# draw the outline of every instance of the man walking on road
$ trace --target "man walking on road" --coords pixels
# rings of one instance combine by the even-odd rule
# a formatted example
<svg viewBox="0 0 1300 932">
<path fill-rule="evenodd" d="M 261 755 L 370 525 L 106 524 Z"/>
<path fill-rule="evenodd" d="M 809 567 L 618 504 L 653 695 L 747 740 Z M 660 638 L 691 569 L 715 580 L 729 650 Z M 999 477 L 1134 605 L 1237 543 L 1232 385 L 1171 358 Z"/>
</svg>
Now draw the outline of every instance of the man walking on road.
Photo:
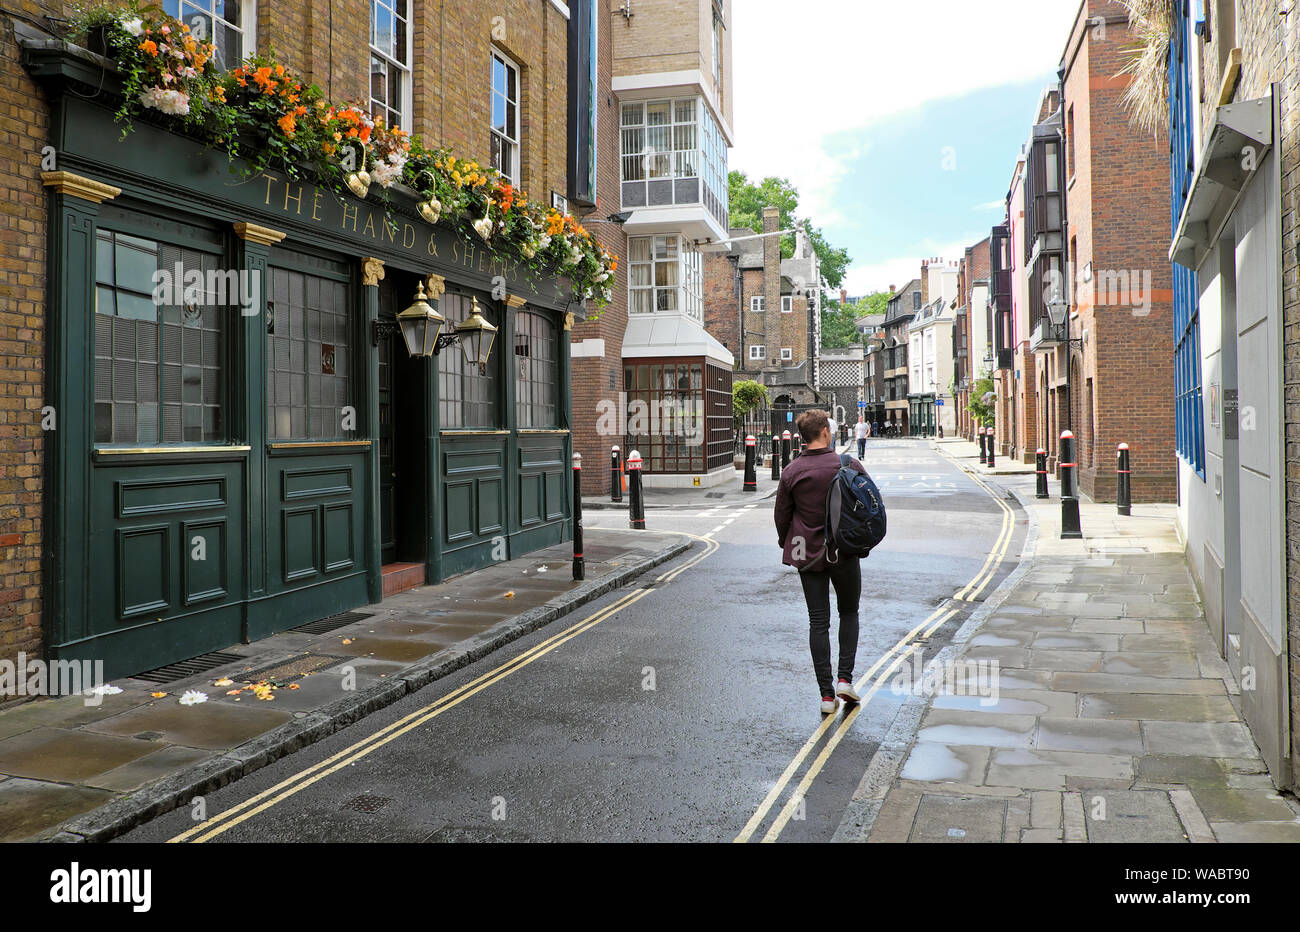
<svg viewBox="0 0 1300 932">
<path fill-rule="evenodd" d="M 834 714 L 842 698 L 847 704 L 861 701 L 852 684 L 858 639 L 861 586 L 860 559 L 828 552 L 825 534 L 827 493 L 840 468 L 840 457 L 835 455 L 827 411 L 813 409 L 800 414 L 795 424 L 806 445 L 801 456 L 783 471 L 777 492 L 774 516 L 784 563 L 798 568 L 808 610 L 810 648 L 821 697 L 822 714 Z M 839 651 L 837 681 L 832 680 L 830 645 L 830 588 L 834 587 L 839 618 Z M 851 459 L 853 469 L 866 473 L 860 462 Z"/>
<path fill-rule="evenodd" d="M 855 438 L 857 442 L 859 460 L 863 459 L 865 455 L 866 438 L 872 434 L 871 426 L 865 421 L 865 417 L 860 416 L 859 420 L 855 428 Z"/>
</svg>

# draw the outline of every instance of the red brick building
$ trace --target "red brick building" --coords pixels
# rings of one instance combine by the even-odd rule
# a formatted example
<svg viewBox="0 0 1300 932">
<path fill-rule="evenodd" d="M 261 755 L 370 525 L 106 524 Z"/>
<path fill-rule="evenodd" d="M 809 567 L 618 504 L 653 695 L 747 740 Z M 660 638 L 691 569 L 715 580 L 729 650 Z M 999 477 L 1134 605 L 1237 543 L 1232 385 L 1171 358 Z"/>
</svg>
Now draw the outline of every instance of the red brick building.
<svg viewBox="0 0 1300 932">
<path fill-rule="evenodd" d="M 1055 453 L 1060 432 L 1069 427 L 1077 437 L 1080 488 L 1093 499 L 1114 500 L 1116 445 L 1128 442 L 1134 456 L 1133 496 L 1135 501 L 1172 501 L 1176 495 L 1171 318 L 1171 264 L 1168 257 L 1169 173 L 1166 136 L 1142 134 L 1131 125 L 1121 99 L 1128 82 L 1120 73 L 1134 40 L 1123 5 L 1117 2 L 1085 0 L 1073 25 L 1061 62 L 1062 95 L 1048 95 L 1050 113 L 1036 125 L 1027 152 L 1025 260 L 1029 270 L 1029 327 L 1038 397 L 1034 408 L 1038 440 Z M 1067 305 L 1064 324 L 1055 325 L 1050 318 L 1053 306 Z"/>
</svg>

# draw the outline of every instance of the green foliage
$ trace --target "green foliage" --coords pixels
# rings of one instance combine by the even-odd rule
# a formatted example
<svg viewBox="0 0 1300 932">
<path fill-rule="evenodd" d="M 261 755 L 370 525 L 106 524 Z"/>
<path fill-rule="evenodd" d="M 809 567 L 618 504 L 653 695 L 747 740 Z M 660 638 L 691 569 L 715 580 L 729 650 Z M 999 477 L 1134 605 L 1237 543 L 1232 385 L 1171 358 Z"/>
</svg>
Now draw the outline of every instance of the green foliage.
<svg viewBox="0 0 1300 932">
<path fill-rule="evenodd" d="M 994 383 L 990 372 L 986 370 L 984 375 L 972 382 L 967 409 L 981 424 L 988 425 L 993 424 L 995 417 L 995 412 L 992 398 L 988 404 L 983 401 L 984 396 L 995 391 Z"/>
<path fill-rule="evenodd" d="M 857 342 L 855 305 L 841 305 L 837 300 L 829 299 L 823 302 L 822 315 L 821 348 L 825 349 L 844 348 Z"/>
<path fill-rule="evenodd" d="M 767 177 L 757 184 L 751 182 L 744 172 L 734 170 L 729 173 L 730 221 L 733 228 L 748 228 L 757 233 L 762 233 L 762 215 L 764 207 L 775 206 L 780 210 L 779 229 L 789 229 L 801 224 L 798 213 L 798 192 L 788 179 L 774 176 Z M 840 288 L 851 259 L 847 250 L 831 246 L 820 229 L 808 223 L 809 237 L 821 263 L 821 272 L 826 285 L 834 290 Z M 795 240 L 792 233 L 782 237 L 782 258 L 791 258 L 794 253 Z"/>
<path fill-rule="evenodd" d="M 741 417 L 756 409 L 767 406 L 769 399 L 767 388 L 759 382 L 752 380 L 743 380 L 733 384 L 733 410 L 736 417 Z"/>
<path fill-rule="evenodd" d="M 576 219 L 529 199 L 496 170 L 453 155 L 448 149 L 431 147 L 356 106 L 331 103 L 318 88 L 276 61 L 273 48 L 224 73 L 216 67 L 214 43 L 156 7 L 127 1 L 80 8 L 66 29 L 69 40 L 99 43 L 119 68 L 121 101 L 116 116 L 125 137 L 138 117 L 186 134 L 226 153 L 248 178 L 276 170 L 293 179 L 309 179 L 340 194 L 349 189 L 362 200 L 373 192 L 388 207 L 388 190 L 400 182 L 421 197 L 420 214 L 425 223 L 442 223 L 467 239 L 477 238 L 498 253 L 515 257 L 530 278 L 555 276 L 569 280 L 576 297 L 603 306 L 612 299 L 612 278 L 618 263 Z"/>
</svg>

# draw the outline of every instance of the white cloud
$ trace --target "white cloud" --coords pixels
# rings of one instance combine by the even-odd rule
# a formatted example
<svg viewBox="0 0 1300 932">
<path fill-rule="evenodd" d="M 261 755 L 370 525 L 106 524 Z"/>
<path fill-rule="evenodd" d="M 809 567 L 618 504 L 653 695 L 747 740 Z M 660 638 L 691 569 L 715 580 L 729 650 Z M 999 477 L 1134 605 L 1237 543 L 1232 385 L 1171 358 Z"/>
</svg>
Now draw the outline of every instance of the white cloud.
<svg viewBox="0 0 1300 932">
<path fill-rule="evenodd" d="M 864 295 L 877 291 L 888 291 L 890 284 L 899 289 L 912 279 L 920 276 L 921 259 L 938 258 L 948 262 L 958 260 L 964 256 L 965 249 L 980 241 L 989 234 L 985 232 L 969 232 L 964 238 L 943 243 L 928 240 L 919 243 L 914 254 L 895 256 L 875 262 L 855 265 L 846 272 L 843 287 L 851 295 Z"/>
<path fill-rule="evenodd" d="M 975 205 L 971 209 L 975 211 L 987 211 L 1004 210 L 1007 204 L 1005 199 L 999 199 Z"/>
<path fill-rule="evenodd" d="M 994 6 L 955 0 L 900 5 L 839 0 L 804 0 L 793 6 L 786 0 L 739 0 L 734 4 L 733 35 L 736 146 L 731 153 L 731 167 L 746 171 L 751 177 L 788 176 L 800 192 L 801 210 L 821 226 L 837 226 L 855 213 L 851 179 L 845 177 L 847 158 L 827 152 L 827 138 L 932 101 L 1054 73 L 1080 0 L 1001 0 Z"/>
</svg>

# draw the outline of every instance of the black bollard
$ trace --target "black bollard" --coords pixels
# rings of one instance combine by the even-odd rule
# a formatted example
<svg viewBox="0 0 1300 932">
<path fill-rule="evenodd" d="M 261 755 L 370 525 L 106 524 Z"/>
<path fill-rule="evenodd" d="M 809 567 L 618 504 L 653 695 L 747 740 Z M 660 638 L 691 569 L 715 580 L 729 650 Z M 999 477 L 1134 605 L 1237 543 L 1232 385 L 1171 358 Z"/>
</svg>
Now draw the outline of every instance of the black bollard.
<svg viewBox="0 0 1300 932">
<path fill-rule="evenodd" d="M 755 464 L 756 450 L 756 438 L 752 435 L 748 435 L 745 442 L 746 446 L 746 459 L 744 473 L 743 491 L 757 491 Z"/>
<path fill-rule="evenodd" d="M 985 428 L 981 426 L 978 430 L 980 454 L 979 455 L 979 462 L 982 466 L 987 464 L 987 449 L 985 432 Z"/>
<path fill-rule="evenodd" d="M 770 449 L 771 473 L 770 478 L 774 481 L 780 480 L 781 468 L 780 442 L 774 431 L 770 437 L 769 445 Z"/>
<path fill-rule="evenodd" d="M 626 467 L 629 480 L 629 499 L 630 527 L 634 529 L 645 529 L 645 519 L 642 480 L 642 458 L 638 451 L 633 450 L 629 453 L 626 463 Z"/>
<path fill-rule="evenodd" d="M 583 552 L 582 507 L 581 454 L 574 452 L 573 457 L 573 492 L 574 504 L 573 509 L 574 531 L 573 542 L 574 552 L 573 556 L 572 577 L 575 581 L 581 581 L 585 579 L 585 563 Z"/>
<path fill-rule="evenodd" d="M 1071 431 L 1067 430 L 1062 432 L 1060 440 L 1061 497 L 1062 520 L 1061 539 L 1079 539 L 1083 537 L 1081 530 L 1079 502 L 1077 496 L 1077 464 L 1075 460 L 1075 440 Z"/>
<path fill-rule="evenodd" d="M 619 446 L 613 445 L 611 455 L 611 501 L 617 503 L 621 503 L 623 499 L 622 488 L 622 479 L 620 455 L 620 450 Z"/>
<path fill-rule="evenodd" d="M 1129 444 L 1125 443 L 1118 444 L 1117 461 L 1117 509 L 1119 515 L 1131 516 L 1131 473 Z"/>
<path fill-rule="evenodd" d="M 1037 479 L 1036 498 L 1041 499 L 1046 499 L 1050 497 L 1048 486 L 1047 451 L 1040 447 L 1036 452 L 1036 471 Z"/>
<path fill-rule="evenodd" d="M 789 430 L 782 432 L 781 441 L 781 466 L 783 470 L 789 466 L 791 455 L 791 434 Z"/>
<path fill-rule="evenodd" d="M 987 466 L 992 469 L 996 464 L 995 441 L 994 428 L 990 427 L 986 429 L 987 461 Z"/>
</svg>

